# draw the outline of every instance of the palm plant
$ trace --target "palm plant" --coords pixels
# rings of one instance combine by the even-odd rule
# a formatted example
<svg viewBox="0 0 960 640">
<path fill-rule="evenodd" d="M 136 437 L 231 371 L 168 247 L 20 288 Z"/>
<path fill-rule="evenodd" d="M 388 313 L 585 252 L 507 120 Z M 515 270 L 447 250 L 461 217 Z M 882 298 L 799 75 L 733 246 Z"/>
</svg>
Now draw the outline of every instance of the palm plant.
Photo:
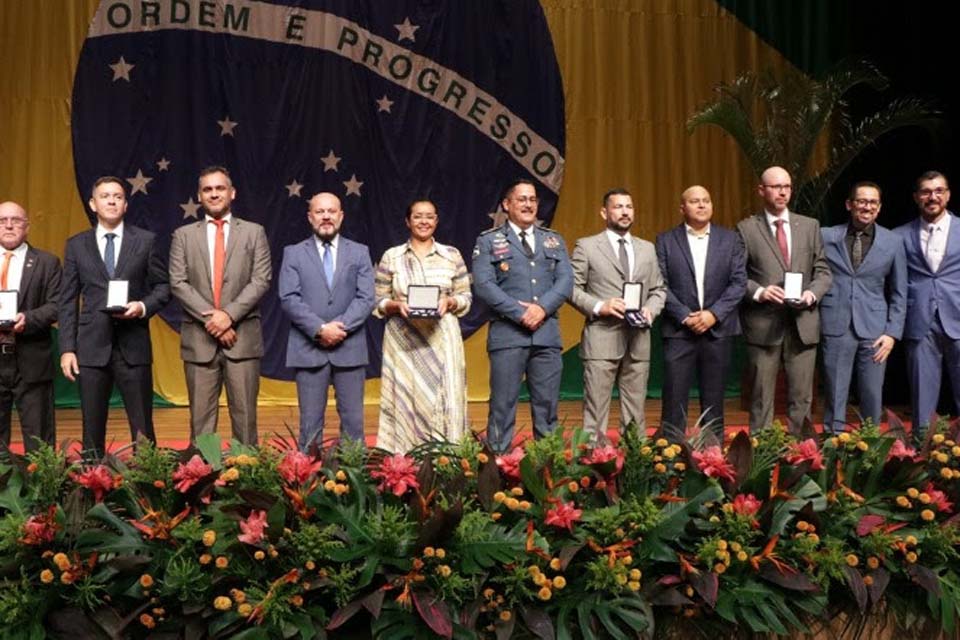
<svg viewBox="0 0 960 640">
<path fill-rule="evenodd" d="M 773 165 L 783 166 L 793 177 L 794 192 L 793 203 L 797 209 L 819 217 L 824 212 L 824 200 L 832 184 L 860 153 L 886 133 L 906 126 L 929 126 L 939 118 L 940 113 L 930 101 L 910 96 L 893 99 L 877 111 L 854 121 L 851 117 L 845 95 L 856 86 L 865 85 L 880 92 L 889 86 L 888 78 L 872 63 L 864 59 L 845 59 L 819 78 L 812 78 L 789 65 L 779 77 L 771 70 L 741 73 L 730 84 L 720 83 L 716 88 L 718 95 L 714 101 L 698 109 L 687 121 L 687 131 L 692 133 L 699 125 L 712 124 L 721 128 L 734 138 L 756 174 Z M 812 161 L 816 147 L 824 135 L 829 135 L 828 158 L 819 170 Z"/>
</svg>

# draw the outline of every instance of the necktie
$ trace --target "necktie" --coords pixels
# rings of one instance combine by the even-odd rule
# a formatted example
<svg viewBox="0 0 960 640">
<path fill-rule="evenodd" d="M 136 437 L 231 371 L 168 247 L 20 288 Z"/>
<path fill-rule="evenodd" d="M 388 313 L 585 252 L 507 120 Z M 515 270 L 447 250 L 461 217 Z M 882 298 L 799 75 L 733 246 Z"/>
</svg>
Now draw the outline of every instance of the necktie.
<svg viewBox="0 0 960 640">
<path fill-rule="evenodd" d="M 106 243 L 104 253 L 104 261 L 108 277 L 112 279 L 115 273 L 115 266 L 116 262 L 115 255 L 115 246 L 114 241 L 116 237 L 116 233 L 107 233 L 105 235 Z"/>
<path fill-rule="evenodd" d="M 932 271 L 937 272 L 939 265 L 939 252 L 936 250 L 938 246 L 938 239 L 936 235 L 939 231 L 939 226 L 930 226 L 928 229 L 928 238 L 925 250 L 925 256 L 929 266 Z"/>
<path fill-rule="evenodd" d="M 631 272 L 629 266 L 629 260 L 626 248 L 626 241 L 623 237 L 618 240 L 619 246 L 619 261 L 623 272 L 624 278 L 628 282 L 631 278 Z"/>
<path fill-rule="evenodd" d="M 334 274 L 334 268 L 332 254 L 332 244 L 328 241 L 323 242 L 324 251 L 322 260 L 323 266 L 324 276 L 328 286 L 328 288 L 332 289 L 333 278 Z"/>
<path fill-rule="evenodd" d="M 0 290 L 8 290 L 8 275 L 10 263 L 14 253 L 8 250 L 4 255 L 3 265 L 0 269 Z"/>
<path fill-rule="evenodd" d="M 526 231 L 521 231 L 519 235 L 523 248 L 525 253 L 528 258 L 533 257 L 534 252 L 531 246 L 527 240 L 527 235 Z"/>
<path fill-rule="evenodd" d="M 213 277 L 212 283 L 213 293 L 213 302 L 214 308 L 220 310 L 225 258 L 225 231 L 224 226 L 228 221 L 220 219 L 221 220 L 210 220 L 217 227 L 215 235 L 214 250 Z"/>
<path fill-rule="evenodd" d="M 788 270 L 790 267 L 790 258 L 785 231 L 783 227 L 784 223 L 782 219 L 775 220 L 776 230 L 776 239 L 785 265 Z"/>
<path fill-rule="evenodd" d="M 862 241 L 863 231 L 857 231 L 854 238 L 851 257 L 854 270 L 857 270 L 861 264 L 863 259 L 863 246 Z"/>
</svg>

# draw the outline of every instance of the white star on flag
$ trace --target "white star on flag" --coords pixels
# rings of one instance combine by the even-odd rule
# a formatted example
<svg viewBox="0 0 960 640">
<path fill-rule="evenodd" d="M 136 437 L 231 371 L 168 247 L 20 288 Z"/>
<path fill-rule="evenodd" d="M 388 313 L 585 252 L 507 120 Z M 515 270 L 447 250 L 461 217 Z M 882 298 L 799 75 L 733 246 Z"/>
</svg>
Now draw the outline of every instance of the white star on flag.
<svg viewBox="0 0 960 640">
<path fill-rule="evenodd" d="M 288 197 L 301 197 L 301 191 L 304 185 L 300 183 L 295 179 L 291 183 L 284 186 L 288 191 Z"/>
<path fill-rule="evenodd" d="M 327 155 L 321 159 L 324 166 L 324 172 L 331 171 L 338 171 L 338 165 L 342 158 L 336 156 L 332 148 Z"/>
<path fill-rule="evenodd" d="M 364 184 L 362 181 L 358 181 L 356 175 L 352 173 L 350 180 L 342 182 L 346 188 L 346 196 L 355 195 L 361 198 L 360 187 Z"/>
<path fill-rule="evenodd" d="M 224 120 L 218 120 L 217 122 L 221 129 L 220 135 L 224 136 L 228 135 L 233 136 L 233 130 L 239 123 L 230 119 L 229 115 L 227 115 Z"/>
<path fill-rule="evenodd" d="M 113 70 L 113 76 L 112 80 L 115 81 L 122 79 L 130 83 L 130 71 L 137 65 L 130 64 L 126 62 L 122 55 L 116 63 L 107 65 Z"/>
<path fill-rule="evenodd" d="M 375 101 L 378 107 L 378 112 L 384 112 L 391 113 L 391 108 L 395 101 L 390 100 L 385 94 L 383 97 Z"/>
<path fill-rule="evenodd" d="M 163 156 L 157 163 L 158 169 L 160 171 L 167 171 L 171 162 Z"/>
<path fill-rule="evenodd" d="M 394 26 L 398 31 L 398 41 L 406 40 L 410 40 L 411 42 L 415 42 L 415 31 L 421 28 L 417 25 L 414 25 L 410 22 L 409 17 L 405 17 L 403 22 L 399 24 L 395 24 Z"/>
<path fill-rule="evenodd" d="M 198 211 L 200 207 L 200 204 L 195 202 L 191 196 L 187 202 L 179 205 L 183 210 L 184 212 L 183 218 L 185 219 L 189 217 L 198 218 Z"/>
<path fill-rule="evenodd" d="M 132 196 L 141 191 L 144 195 L 148 195 L 147 188 L 147 184 L 153 180 L 153 178 L 145 176 L 139 168 L 136 174 L 138 175 L 126 179 L 130 184 L 132 188 L 130 196 Z"/>
</svg>

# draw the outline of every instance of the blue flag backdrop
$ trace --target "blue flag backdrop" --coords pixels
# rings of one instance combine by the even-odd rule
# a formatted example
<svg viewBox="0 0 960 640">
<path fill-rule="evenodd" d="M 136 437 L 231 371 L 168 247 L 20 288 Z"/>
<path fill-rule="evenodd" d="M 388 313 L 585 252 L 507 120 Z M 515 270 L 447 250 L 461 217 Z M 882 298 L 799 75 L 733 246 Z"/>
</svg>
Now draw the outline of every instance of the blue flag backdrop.
<svg viewBox="0 0 960 640">
<path fill-rule="evenodd" d="M 304 0 L 297 2 L 259 2 L 235 0 L 103 0 L 91 24 L 74 80 L 72 124 L 76 179 L 82 195 L 99 175 L 114 174 L 127 182 L 130 199 L 127 221 L 158 233 L 167 248 L 172 230 L 203 215 L 196 198 L 197 175 L 205 165 L 228 166 L 238 193 L 233 212 L 263 225 L 270 239 L 275 274 L 284 248 L 312 233 L 306 219 L 307 200 L 318 191 L 331 191 L 340 197 L 346 214 L 342 234 L 368 245 L 376 261 L 386 248 L 406 241 L 405 207 L 414 198 L 429 197 L 441 212 L 437 240 L 457 246 L 468 261 L 476 236 L 494 224 L 503 186 L 515 177 L 528 176 L 539 183 L 541 220 L 550 223 L 563 177 L 564 108 L 562 83 L 546 21 L 537 0 L 392 0 Z M 267 377 L 291 379 L 283 364 L 289 324 L 279 307 L 275 285 L 261 302 L 266 346 L 262 370 Z M 372 318 L 367 327 L 372 376 L 378 375 L 382 324 Z M 462 325 L 467 335 L 482 324 L 487 311 L 478 303 Z M 182 311 L 172 303 L 162 316 L 176 328 Z"/>
</svg>

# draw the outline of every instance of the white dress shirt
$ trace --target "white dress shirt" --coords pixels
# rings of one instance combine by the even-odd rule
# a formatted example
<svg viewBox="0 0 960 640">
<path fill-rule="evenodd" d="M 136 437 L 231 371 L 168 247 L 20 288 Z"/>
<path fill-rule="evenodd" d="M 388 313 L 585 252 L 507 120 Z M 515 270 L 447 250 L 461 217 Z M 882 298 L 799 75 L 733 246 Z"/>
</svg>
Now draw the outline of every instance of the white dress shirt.
<svg viewBox="0 0 960 640">
<path fill-rule="evenodd" d="M 12 250 L 13 255 L 10 260 L 7 275 L 7 290 L 19 290 L 28 247 L 27 242 L 22 242 L 18 247 Z M 4 260 L 7 250 L 0 248 L 0 260 Z"/>
<path fill-rule="evenodd" d="M 217 225 L 213 224 L 214 218 L 208 215 L 205 215 L 207 242 L 210 261 L 211 286 L 213 286 L 213 279 L 215 255 L 215 246 L 217 229 Z M 224 248 L 225 254 L 228 246 L 232 217 L 232 213 L 227 213 L 221 219 L 226 221 L 223 227 L 224 231 Z"/>
<path fill-rule="evenodd" d="M 789 211 L 785 210 L 780 216 L 775 216 L 765 210 L 765 215 L 769 231 L 770 231 L 776 242 L 776 236 L 777 228 L 776 221 L 782 219 L 786 240 L 788 250 L 788 254 L 791 258 L 791 263 L 793 258 L 792 245 L 792 235 L 789 220 Z M 753 297 L 754 301 L 759 302 L 762 295 L 766 287 L 759 287 L 756 291 Z"/>
<path fill-rule="evenodd" d="M 632 238 L 628 232 L 622 236 L 608 229 L 605 232 L 607 238 L 611 244 L 615 258 L 619 262 L 620 238 L 624 239 L 626 242 L 625 246 L 628 259 L 629 274 L 624 274 L 625 282 L 632 282 L 632 276 L 635 270 L 635 256 L 632 242 Z M 599 301 L 594 307 L 592 311 L 595 318 L 606 301 Z"/>
<path fill-rule="evenodd" d="M 121 221 L 114 229 L 110 230 L 103 227 L 98 223 L 96 230 L 96 235 L 98 250 L 102 261 L 105 256 L 105 251 L 107 242 L 105 234 L 112 233 L 116 236 L 113 240 L 114 246 L 114 267 L 119 261 L 120 253 L 123 235 L 124 223 Z"/>
<path fill-rule="evenodd" d="M 936 222 L 930 223 L 921 219 L 920 232 L 920 244 L 928 264 L 933 272 L 937 272 L 945 254 L 951 219 L 950 215 L 945 211 Z"/>
<path fill-rule="evenodd" d="M 339 239 L 339 233 L 330 240 L 331 259 L 332 265 L 331 280 L 334 278 L 336 269 Z M 314 237 L 316 247 L 322 264 L 325 250 L 323 241 L 315 234 Z"/>
<path fill-rule="evenodd" d="M 508 224 L 517 235 L 519 239 L 521 231 L 525 231 L 526 235 L 526 242 L 530 245 L 531 252 L 535 253 L 536 249 L 536 242 L 534 230 L 534 224 L 525 230 L 522 229 L 511 221 L 508 220 Z M 521 242 L 524 240 L 521 237 Z"/>
<path fill-rule="evenodd" d="M 709 222 L 702 234 L 698 234 L 690 225 L 685 225 L 687 239 L 693 260 L 698 300 L 700 309 L 704 309 L 704 283 L 707 253 L 709 241 L 710 227 Z"/>
</svg>

